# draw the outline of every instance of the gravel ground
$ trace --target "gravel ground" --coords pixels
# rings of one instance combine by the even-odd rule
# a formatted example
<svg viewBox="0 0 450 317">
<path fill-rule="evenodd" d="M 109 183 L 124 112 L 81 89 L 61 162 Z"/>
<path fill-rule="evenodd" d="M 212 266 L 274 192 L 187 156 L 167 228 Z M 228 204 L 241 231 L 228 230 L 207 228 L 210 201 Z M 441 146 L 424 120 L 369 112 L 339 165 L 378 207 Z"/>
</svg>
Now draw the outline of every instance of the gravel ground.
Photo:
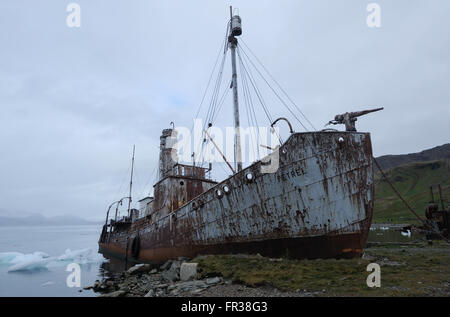
<svg viewBox="0 0 450 317">
<path fill-rule="evenodd" d="M 214 277 L 184 281 L 180 281 L 179 277 L 180 267 L 183 261 L 171 261 L 171 263 L 162 268 L 157 269 L 142 265 L 137 265 L 129 270 L 105 279 L 101 281 L 97 281 L 94 285 L 85 289 L 92 289 L 103 297 L 181 297 L 311 297 L 323 294 L 323 292 L 310 292 L 306 290 L 299 290 L 288 292 L 284 292 L 269 286 L 250 287 L 242 284 L 234 284 L 229 280 L 224 279 L 221 277 Z"/>
<path fill-rule="evenodd" d="M 101 281 L 96 281 L 94 285 L 85 289 L 92 289 L 101 296 L 116 297 L 241 297 L 293 297 L 338 296 L 450 296 L 450 248 L 445 244 L 436 241 L 431 247 L 424 241 L 421 246 L 382 246 L 367 248 L 362 258 L 346 260 L 327 259 L 319 260 L 297 260 L 265 258 L 257 255 L 230 255 L 199 257 L 193 260 L 181 259 L 170 261 L 158 267 L 145 264 L 136 265 L 124 272 L 118 273 Z M 382 288 L 369 288 L 366 280 L 369 273 L 366 267 L 370 263 L 377 263 L 381 270 Z M 186 268 L 194 265 L 199 268 L 190 277 L 186 278 Z"/>
<path fill-rule="evenodd" d="M 280 290 L 273 288 L 264 286 L 255 288 L 242 285 L 232 284 L 229 282 L 225 282 L 225 283 L 217 285 L 201 291 L 202 292 L 191 294 L 193 293 L 188 292 L 180 294 L 180 296 L 185 297 L 197 296 L 202 297 L 308 297 L 317 296 L 317 293 L 309 292 L 301 290 L 294 292 L 281 292 Z"/>
</svg>

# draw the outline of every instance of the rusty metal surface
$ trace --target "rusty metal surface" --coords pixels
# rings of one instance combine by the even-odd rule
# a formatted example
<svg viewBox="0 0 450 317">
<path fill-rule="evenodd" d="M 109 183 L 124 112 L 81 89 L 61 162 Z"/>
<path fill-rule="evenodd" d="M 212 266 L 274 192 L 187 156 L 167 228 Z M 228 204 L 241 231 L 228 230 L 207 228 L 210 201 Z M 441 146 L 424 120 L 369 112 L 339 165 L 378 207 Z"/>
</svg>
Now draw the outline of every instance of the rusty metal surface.
<svg viewBox="0 0 450 317">
<path fill-rule="evenodd" d="M 253 252 L 271 256 L 281 252 L 296 257 L 333 257 L 358 255 L 365 246 L 373 212 L 373 167 L 370 134 L 350 132 L 293 133 L 280 149 L 280 169 L 274 174 L 260 174 L 260 161 L 218 184 L 214 184 L 202 194 L 189 201 L 179 201 L 171 212 L 154 223 L 151 218 L 142 218 L 110 235 L 109 239 L 102 237 L 100 241 L 101 251 L 124 255 L 128 245 L 135 236 L 140 236 L 140 250 L 138 258 L 143 261 L 162 261 L 180 256 L 192 256 L 203 253 Z M 225 184 L 232 190 L 219 199 L 215 189 L 222 189 Z M 252 182 L 246 181 L 246 174 L 251 171 L 255 177 Z M 186 194 L 180 192 L 178 198 Z"/>
<path fill-rule="evenodd" d="M 447 239 L 450 235 L 450 205 L 445 211 L 445 205 L 444 200 L 442 196 L 442 189 L 440 184 L 430 185 L 430 195 L 431 201 L 428 205 L 425 210 L 426 221 L 425 224 L 425 228 L 433 230 L 435 232 L 430 232 L 426 235 L 428 239 L 438 239 L 442 238 Z M 433 189 L 434 185 L 438 187 L 439 200 L 441 203 L 441 210 L 439 210 L 439 205 L 435 202 L 434 198 Z"/>
</svg>

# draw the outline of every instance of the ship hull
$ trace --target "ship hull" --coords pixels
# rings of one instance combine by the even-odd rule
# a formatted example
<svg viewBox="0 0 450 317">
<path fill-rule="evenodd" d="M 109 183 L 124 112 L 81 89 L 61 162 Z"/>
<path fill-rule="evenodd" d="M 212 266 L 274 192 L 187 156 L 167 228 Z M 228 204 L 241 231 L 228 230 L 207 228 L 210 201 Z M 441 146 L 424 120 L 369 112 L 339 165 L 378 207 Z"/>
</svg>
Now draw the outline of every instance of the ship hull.
<svg viewBox="0 0 450 317">
<path fill-rule="evenodd" d="M 373 212 L 373 165 L 371 141 L 369 133 L 341 132 L 314 132 L 310 133 L 295 133 L 280 147 L 277 155 L 272 154 L 270 164 L 277 163 L 278 167 L 269 173 L 262 170 L 268 165 L 259 161 L 220 183 L 155 223 L 145 218 L 119 226 L 109 233 L 105 227 L 99 242 L 100 252 L 139 262 L 161 262 L 182 256 L 192 258 L 200 254 L 255 253 L 272 257 L 288 256 L 294 258 L 327 258 L 352 257 L 361 255 L 366 243 Z M 223 189 L 226 184 L 231 191 L 220 198 L 216 189 Z M 254 176 L 250 182 L 246 177 L 249 172 Z"/>
<path fill-rule="evenodd" d="M 302 259 L 303 258 L 313 259 L 318 258 L 351 258 L 361 255 L 364 245 L 362 233 L 350 233 L 339 235 L 327 235 L 315 237 L 306 237 L 275 239 L 268 240 L 237 243 L 228 243 L 215 245 L 174 247 L 154 249 L 145 249 L 140 251 L 140 256 L 136 260 L 131 254 L 130 250 L 126 257 L 126 251 L 121 244 L 106 244 L 100 243 L 99 249 L 101 253 L 125 260 L 138 262 L 155 263 L 162 262 L 167 259 L 176 259 L 180 257 L 194 258 L 195 256 L 203 254 L 237 254 L 241 253 L 250 254 L 260 254 L 265 256 L 274 258 L 285 257 Z"/>
</svg>

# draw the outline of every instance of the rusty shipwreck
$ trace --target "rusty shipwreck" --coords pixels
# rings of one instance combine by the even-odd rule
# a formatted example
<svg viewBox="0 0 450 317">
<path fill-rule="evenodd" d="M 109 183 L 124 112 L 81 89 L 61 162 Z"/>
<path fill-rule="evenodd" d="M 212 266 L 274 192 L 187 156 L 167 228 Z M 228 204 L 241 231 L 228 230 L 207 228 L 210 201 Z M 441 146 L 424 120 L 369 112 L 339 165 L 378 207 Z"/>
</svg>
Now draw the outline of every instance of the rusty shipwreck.
<svg viewBox="0 0 450 317">
<path fill-rule="evenodd" d="M 154 186 L 153 197 L 146 197 L 141 200 L 139 209 L 130 209 L 132 181 L 130 184 L 130 196 L 117 201 L 110 205 L 99 241 L 99 252 L 139 262 L 160 262 L 181 257 L 192 258 L 200 254 L 255 253 L 270 257 L 319 258 L 360 256 L 365 245 L 371 223 L 374 201 L 374 180 L 372 149 L 370 134 L 355 131 L 356 117 L 372 111 L 352 112 L 337 116 L 329 123 L 346 125 L 346 131 L 330 129 L 311 132 L 297 133 L 290 127 L 290 136 L 266 156 L 244 167 L 238 158 L 232 175 L 220 182 L 216 182 L 207 177 L 208 167 L 178 163 L 173 140 L 177 138 L 177 131 L 173 128 L 163 130 L 160 140 L 159 179 Z M 236 58 L 237 37 L 241 34 L 240 17 L 231 15 L 228 24 L 226 51 L 231 51 L 232 71 L 233 108 L 235 127 L 239 128 L 239 113 L 237 91 Z M 117 206 L 128 198 L 128 215 L 119 220 L 117 216 Z M 235 155 L 240 155 L 240 140 L 238 132 L 235 141 Z M 116 215 L 110 214 L 111 207 L 116 205 Z M 275 162 L 276 169 L 268 169 Z"/>
</svg>

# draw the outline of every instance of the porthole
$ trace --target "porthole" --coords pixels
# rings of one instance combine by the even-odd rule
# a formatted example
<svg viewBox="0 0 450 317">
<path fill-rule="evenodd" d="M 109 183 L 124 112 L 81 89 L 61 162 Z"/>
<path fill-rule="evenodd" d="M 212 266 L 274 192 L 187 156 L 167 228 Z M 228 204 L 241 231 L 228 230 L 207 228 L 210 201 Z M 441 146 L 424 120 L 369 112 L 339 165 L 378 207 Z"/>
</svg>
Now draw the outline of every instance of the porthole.
<svg viewBox="0 0 450 317">
<path fill-rule="evenodd" d="M 338 143 L 343 143 L 344 142 L 344 138 L 343 137 L 339 137 L 338 139 Z"/>
<path fill-rule="evenodd" d="M 223 188 L 222 188 L 225 194 L 229 194 L 231 191 L 230 187 L 228 185 L 224 185 Z"/>
<path fill-rule="evenodd" d="M 195 210 L 199 209 L 198 208 L 198 206 L 196 202 L 193 202 L 192 204 L 192 208 Z"/>
<path fill-rule="evenodd" d="M 214 192 L 216 193 L 216 197 L 220 199 L 224 196 L 224 192 L 220 189 L 218 189 Z"/>
<path fill-rule="evenodd" d="M 179 184 L 182 186 L 184 185 L 184 182 L 182 181 L 181 180 Z"/>
<path fill-rule="evenodd" d="M 254 181 L 254 174 L 251 172 L 247 172 L 245 176 L 247 182 L 249 183 Z"/>
</svg>

